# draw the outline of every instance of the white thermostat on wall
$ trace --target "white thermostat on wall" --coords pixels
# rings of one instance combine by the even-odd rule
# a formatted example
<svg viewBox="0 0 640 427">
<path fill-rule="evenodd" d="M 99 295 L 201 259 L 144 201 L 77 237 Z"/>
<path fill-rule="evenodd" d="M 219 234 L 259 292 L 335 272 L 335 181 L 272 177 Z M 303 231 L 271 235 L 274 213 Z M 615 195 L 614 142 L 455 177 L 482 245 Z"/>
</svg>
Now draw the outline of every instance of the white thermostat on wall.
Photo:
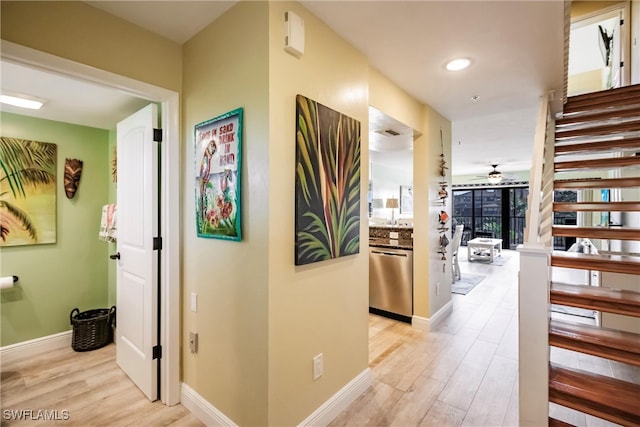
<svg viewBox="0 0 640 427">
<path fill-rule="evenodd" d="M 298 15 L 288 10 L 285 14 L 285 50 L 290 53 L 296 56 L 301 56 L 304 52 L 305 39 L 304 24 L 304 20 Z"/>
</svg>

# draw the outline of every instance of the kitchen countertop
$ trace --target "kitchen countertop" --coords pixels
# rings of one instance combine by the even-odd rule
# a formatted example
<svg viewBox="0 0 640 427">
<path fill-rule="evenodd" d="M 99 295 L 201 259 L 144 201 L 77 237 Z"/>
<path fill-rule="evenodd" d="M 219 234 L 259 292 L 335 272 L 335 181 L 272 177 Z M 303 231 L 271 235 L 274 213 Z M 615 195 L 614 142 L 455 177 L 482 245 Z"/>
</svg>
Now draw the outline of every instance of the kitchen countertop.
<svg viewBox="0 0 640 427">
<path fill-rule="evenodd" d="M 373 238 L 369 238 L 369 246 L 373 247 L 387 248 L 394 249 L 413 250 L 412 239 L 391 239 Z"/>
</svg>

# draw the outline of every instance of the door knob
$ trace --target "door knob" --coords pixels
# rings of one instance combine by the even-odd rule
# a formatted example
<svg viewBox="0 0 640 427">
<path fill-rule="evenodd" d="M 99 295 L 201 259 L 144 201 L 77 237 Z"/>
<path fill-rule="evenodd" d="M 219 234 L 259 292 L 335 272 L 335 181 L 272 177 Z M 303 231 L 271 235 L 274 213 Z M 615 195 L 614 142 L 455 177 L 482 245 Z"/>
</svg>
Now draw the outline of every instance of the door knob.
<svg viewBox="0 0 640 427">
<path fill-rule="evenodd" d="M 118 259 L 120 259 L 120 254 L 119 252 L 115 253 L 117 254 L 111 255 L 108 257 L 113 260 Z"/>
</svg>

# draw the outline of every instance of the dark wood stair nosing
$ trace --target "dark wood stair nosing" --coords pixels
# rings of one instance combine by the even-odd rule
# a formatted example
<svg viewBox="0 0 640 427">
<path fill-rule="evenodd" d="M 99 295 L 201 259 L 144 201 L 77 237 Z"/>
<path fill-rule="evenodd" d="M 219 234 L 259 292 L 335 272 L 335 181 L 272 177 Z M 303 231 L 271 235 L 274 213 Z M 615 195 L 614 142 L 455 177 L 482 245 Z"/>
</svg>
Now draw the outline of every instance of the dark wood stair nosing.
<svg viewBox="0 0 640 427">
<path fill-rule="evenodd" d="M 640 84 L 633 84 L 614 88 L 604 89 L 592 92 L 579 94 L 570 96 L 567 99 L 567 103 L 575 100 L 589 99 L 593 98 L 615 96 L 616 94 L 640 91 Z"/>
<path fill-rule="evenodd" d="M 608 212 L 612 211 L 621 212 L 633 212 L 640 211 L 640 201 L 623 201 L 619 202 L 553 202 L 553 212 Z"/>
<path fill-rule="evenodd" d="M 578 128 L 570 128 L 566 129 L 562 128 L 556 128 L 555 135 L 556 140 L 568 138 L 574 138 L 580 136 L 590 136 L 605 135 L 631 133 L 640 131 L 640 118 L 636 119 L 630 120 L 619 123 L 612 123 L 600 124 L 592 126 L 586 126 Z"/>
<path fill-rule="evenodd" d="M 603 287 L 598 287 L 583 285 L 575 285 L 559 283 L 551 283 L 549 299 L 552 304 L 556 304 L 589 309 L 624 315 L 634 317 L 640 317 L 640 292 Z"/>
<path fill-rule="evenodd" d="M 575 427 L 574 425 L 551 417 L 549 417 L 548 420 L 548 427 Z"/>
<path fill-rule="evenodd" d="M 558 179 L 554 181 L 554 188 L 558 189 L 579 188 L 583 189 L 590 188 L 599 188 L 603 189 L 620 188 L 640 187 L 640 177 L 629 177 L 627 178 L 593 178 L 571 179 Z"/>
<path fill-rule="evenodd" d="M 566 114 L 556 119 L 556 126 L 560 127 L 578 125 L 591 122 L 604 121 L 608 121 L 624 119 L 632 117 L 640 116 L 640 105 L 633 105 L 626 108 L 607 108 L 596 110 L 587 111 L 580 114 L 575 113 L 571 114 Z"/>
<path fill-rule="evenodd" d="M 583 152 L 598 152 L 616 150 L 622 151 L 623 150 L 632 150 L 640 149 L 640 138 L 624 138 L 620 139 L 611 139 L 578 143 L 569 143 L 556 145 L 554 150 L 556 155 L 580 153 Z"/>
<path fill-rule="evenodd" d="M 560 366 L 550 362 L 549 367 L 549 400 L 553 402 L 579 411 L 623 425 L 640 425 L 640 407 L 637 403 L 637 396 L 640 396 L 640 385 L 614 378 L 575 369 Z"/>
<path fill-rule="evenodd" d="M 589 114 L 591 113 L 608 109 L 624 109 L 638 104 L 638 100 L 640 97 L 640 93 L 631 93 L 617 97 L 596 99 L 580 101 L 575 101 L 565 104 L 562 114 L 562 117 L 572 115 L 576 116 Z"/>
<path fill-rule="evenodd" d="M 640 156 L 626 156 L 624 157 L 612 157 L 582 160 L 562 161 L 554 162 L 554 171 L 557 172 L 578 170 L 585 169 L 604 169 L 628 167 L 640 165 Z"/>
<path fill-rule="evenodd" d="M 567 322 L 554 319 L 549 323 L 549 345 L 596 356 L 640 367 L 640 334 L 584 324 Z"/>
<path fill-rule="evenodd" d="M 552 228 L 552 235 L 559 237 L 577 237 L 614 240 L 640 240 L 640 229 L 636 228 L 592 227 L 581 227 L 570 225 L 554 225 Z"/>
</svg>

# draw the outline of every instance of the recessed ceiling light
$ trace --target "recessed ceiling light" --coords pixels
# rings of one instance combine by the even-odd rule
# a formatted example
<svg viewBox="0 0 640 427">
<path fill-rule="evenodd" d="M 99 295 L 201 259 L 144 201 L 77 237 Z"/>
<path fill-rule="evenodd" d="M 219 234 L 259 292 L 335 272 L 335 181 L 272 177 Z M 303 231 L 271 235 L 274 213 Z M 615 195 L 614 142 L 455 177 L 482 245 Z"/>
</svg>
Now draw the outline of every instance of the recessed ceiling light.
<svg viewBox="0 0 640 427">
<path fill-rule="evenodd" d="M 24 97 L 13 96 L 4 94 L 0 95 L 0 102 L 10 105 L 30 109 L 39 109 L 43 106 L 43 102 L 32 99 L 28 99 Z"/>
<path fill-rule="evenodd" d="M 471 61 L 467 58 L 459 58 L 451 61 L 446 64 L 446 66 L 447 70 L 452 71 L 457 71 L 462 70 L 468 67 L 471 63 Z"/>
</svg>

